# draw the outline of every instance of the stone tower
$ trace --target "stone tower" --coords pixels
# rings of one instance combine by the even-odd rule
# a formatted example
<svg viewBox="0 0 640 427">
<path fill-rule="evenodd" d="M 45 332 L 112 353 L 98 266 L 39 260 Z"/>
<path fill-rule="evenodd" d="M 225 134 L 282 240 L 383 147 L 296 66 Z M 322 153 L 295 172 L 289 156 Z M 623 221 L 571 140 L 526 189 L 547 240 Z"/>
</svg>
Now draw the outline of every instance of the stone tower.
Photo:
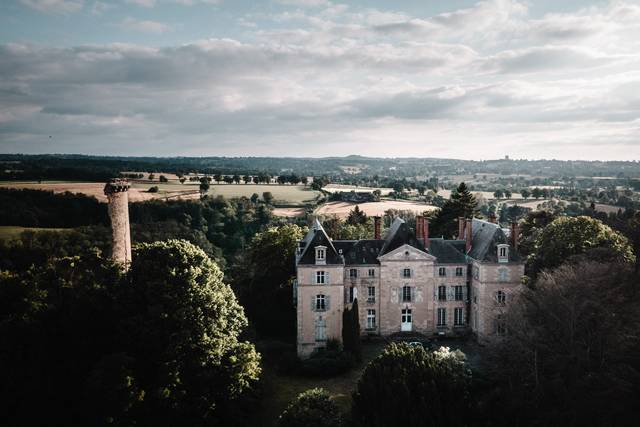
<svg viewBox="0 0 640 427">
<path fill-rule="evenodd" d="M 104 192 L 108 199 L 108 210 L 110 218 L 112 231 L 112 259 L 126 266 L 132 261 L 131 248 L 131 243 L 128 204 L 128 192 L 130 185 L 125 179 L 113 179 L 105 185 Z"/>
</svg>

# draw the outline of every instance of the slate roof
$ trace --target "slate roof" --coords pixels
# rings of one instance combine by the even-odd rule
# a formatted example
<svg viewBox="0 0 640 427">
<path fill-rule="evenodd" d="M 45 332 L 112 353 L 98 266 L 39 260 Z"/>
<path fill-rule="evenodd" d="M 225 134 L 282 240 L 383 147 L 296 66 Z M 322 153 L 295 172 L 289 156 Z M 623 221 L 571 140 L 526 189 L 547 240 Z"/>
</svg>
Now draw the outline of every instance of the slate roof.
<svg viewBox="0 0 640 427">
<path fill-rule="evenodd" d="M 438 263 L 447 263 L 466 264 L 466 256 L 451 243 L 456 241 L 443 240 L 442 238 L 431 238 L 429 248 L 427 252 L 437 258 Z"/>
<path fill-rule="evenodd" d="M 298 258 L 298 264 L 315 264 L 315 252 L 313 248 L 321 245 L 327 247 L 326 264 L 360 265 L 379 264 L 378 257 L 407 244 L 436 257 L 438 263 L 447 264 L 464 264 L 468 260 L 465 254 L 466 246 L 465 240 L 447 240 L 440 238 L 431 238 L 429 248 L 425 249 L 423 243 L 416 239 L 415 235 L 407 226 L 404 220 L 396 218 L 383 240 L 340 240 L 332 241 L 327 235 L 320 222 L 316 220 L 303 240 L 300 241 L 301 253 Z M 497 262 L 497 244 L 510 243 L 507 234 L 495 224 L 481 220 L 473 219 L 472 249 L 467 256 L 480 261 Z M 521 258 L 517 251 L 509 250 L 509 262 L 520 262 Z"/>
<path fill-rule="evenodd" d="M 326 264 L 344 264 L 344 260 L 338 253 L 331 240 L 327 235 L 320 222 L 316 219 L 304 239 L 299 242 L 302 251 L 298 258 L 298 264 L 315 264 L 315 252 L 314 248 L 317 246 L 325 246 L 327 247 L 325 256 Z"/>
<path fill-rule="evenodd" d="M 481 220 L 473 219 L 472 224 L 472 246 L 470 251 L 467 255 L 476 260 L 488 262 L 497 262 L 497 244 L 509 244 L 509 240 L 503 229 L 496 224 Z M 519 254 L 512 248 L 509 249 L 509 262 L 518 262 L 522 260 Z"/>
</svg>

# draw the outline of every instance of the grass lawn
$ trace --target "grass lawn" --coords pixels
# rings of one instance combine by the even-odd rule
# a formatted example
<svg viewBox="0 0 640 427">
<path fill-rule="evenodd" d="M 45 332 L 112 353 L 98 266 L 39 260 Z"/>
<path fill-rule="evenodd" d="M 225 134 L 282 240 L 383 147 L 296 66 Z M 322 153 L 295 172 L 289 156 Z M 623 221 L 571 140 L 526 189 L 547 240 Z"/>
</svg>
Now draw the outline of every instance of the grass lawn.
<svg viewBox="0 0 640 427">
<path fill-rule="evenodd" d="M 34 231 L 62 231 L 67 229 L 59 228 L 43 228 L 12 226 L 0 226 L 0 240 L 10 240 L 18 238 L 22 232 L 27 230 Z"/>
<path fill-rule="evenodd" d="M 316 378 L 279 374 L 268 362 L 263 365 L 264 394 L 258 419 L 265 426 L 274 426 L 278 417 L 288 404 L 292 400 L 305 390 L 317 387 L 325 389 L 346 415 L 350 411 L 351 403 L 351 395 L 367 363 L 376 357 L 384 348 L 387 344 L 383 341 L 363 342 L 363 363 L 354 369 L 343 375 L 330 378 Z"/>
</svg>

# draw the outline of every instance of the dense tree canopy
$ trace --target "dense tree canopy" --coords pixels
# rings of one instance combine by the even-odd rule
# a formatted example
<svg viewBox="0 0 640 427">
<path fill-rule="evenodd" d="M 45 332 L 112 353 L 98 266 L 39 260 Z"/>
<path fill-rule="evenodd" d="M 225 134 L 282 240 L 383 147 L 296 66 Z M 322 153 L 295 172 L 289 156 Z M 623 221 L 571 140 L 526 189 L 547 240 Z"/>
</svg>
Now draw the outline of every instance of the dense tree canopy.
<svg viewBox="0 0 640 427">
<path fill-rule="evenodd" d="M 252 345 L 238 339 L 247 321 L 229 286 L 223 283 L 222 273 L 203 251 L 185 241 L 174 240 L 142 245 L 135 250 L 134 260 L 127 274 L 94 251 L 81 256 L 49 259 L 43 266 L 34 266 L 31 270 L 0 273 L 0 397 L 3 402 L 0 417 L 11 425 L 104 425 L 108 424 L 199 425 L 223 422 L 233 415 L 236 425 L 244 422 L 235 409 L 252 389 L 260 373 L 260 360 Z"/>
<path fill-rule="evenodd" d="M 441 347 L 438 351 L 428 352 L 420 346 L 415 346 L 391 344 L 383 353 L 367 365 L 353 395 L 352 417 L 355 425 L 381 427 L 394 426 L 434 426 L 443 427 L 468 425 L 470 413 L 469 409 L 470 399 L 469 392 L 471 373 L 461 352 L 450 352 L 448 348 Z"/>
<path fill-rule="evenodd" d="M 606 259 L 612 259 L 629 262 L 634 260 L 634 255 L 627 239 L 597 219 L 584 216 L 577 217 L 559 217 L 543 228 L 536 240 L 533 251 L 529 258 L 530 271 L 534 275 L 545 269 L 555 268 L 573 256 L 585 254 L 596 249 L 601 249 L 596 256 Z"/>
<path fill-rule="evenodd" d="M 629 264 L 600 264 L 589 261 L 576 264 L 566 264 L 550 272 L 542 273 L 533 287 L 524 290 L 516 304 L 512 304 L 507 317 L 508 335 L 495 352 L 490 375 L 498 383 L 492 387 L 500 396 L 486 412 L 491 418 L 490 425 L 609 426 L 631 426 L 637 423 L 637 406 L 640 389 L 640 319 L 640 295 L 637 288 L 638 279 Z"/>
</svg>

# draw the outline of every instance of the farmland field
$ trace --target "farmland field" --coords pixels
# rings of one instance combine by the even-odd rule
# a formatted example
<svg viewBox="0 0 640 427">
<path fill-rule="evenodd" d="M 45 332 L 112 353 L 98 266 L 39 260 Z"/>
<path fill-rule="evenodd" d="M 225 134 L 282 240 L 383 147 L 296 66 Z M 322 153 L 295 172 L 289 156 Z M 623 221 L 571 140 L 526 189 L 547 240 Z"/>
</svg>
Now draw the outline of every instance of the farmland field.
<svg viewBox="0 0 640 427">
<path fill-rule="evenodd" d="M 412 211 L 417 214 L 438 209 L 437 207 L 418 202 L 398 201 L 382 201 L 380 202 L 370 202 L 357 204 L 361 210 L 370 216 L 382 216 L 387 209 L 406 210 Z M 351 210 L 355 208 L 356 204 L 345 202 L 329 202 L 319 207 L 314 213 L 316 215 L 326 215 L 328 216 L 335 215 L 341 218 L 346 218 Z"/>
<path fill-rule="evenodd" d="M 250 197 L 254 192 L 262 197 L 262 193 L 268 191 L 272 193 L 276 204 L 295 205 L 301 205 L 313 202 L 319 193 L 301 185 L 251 184 L 210 184 L 209 196 L 221 195 L 227 198 L 243 197 Z M 161 183 L 157 181 L 137 181 L 133 180 L 129 192 L 129 201 L 134 202 L 155 199 L 199 199 L 199 183 L 186 182 L 182 184 L 176 181 L 170 181 L 166 183 Z M 26 182 L 6 182 L 0 182 L 0 187 L 48 190 L 57 193 L 67 192 L 80 193 L 95 197 L 102 202 L 106 202 L 106 197 L 103 192 L 104 184 L 93 182 L 79 182 L 45 181 L 39 183 L 34 181 Z M 159 190 L 157 193 L 148 193 L 147 190 L 153 186 L 157 186 Z"/>
<path fill-rule="evenodd" d="M 376 190 L 380 190 L 382 196 L 385 196 L 394 190 L 392 188 L 370 187 L 349 185 L 339 184 L 329 184 L 321 189 L 325 191 L 330 193 L 341 192 L 349 192 L 353 191 L 360 192 L 367 192 L 371 193 Z"/>
</svg>

